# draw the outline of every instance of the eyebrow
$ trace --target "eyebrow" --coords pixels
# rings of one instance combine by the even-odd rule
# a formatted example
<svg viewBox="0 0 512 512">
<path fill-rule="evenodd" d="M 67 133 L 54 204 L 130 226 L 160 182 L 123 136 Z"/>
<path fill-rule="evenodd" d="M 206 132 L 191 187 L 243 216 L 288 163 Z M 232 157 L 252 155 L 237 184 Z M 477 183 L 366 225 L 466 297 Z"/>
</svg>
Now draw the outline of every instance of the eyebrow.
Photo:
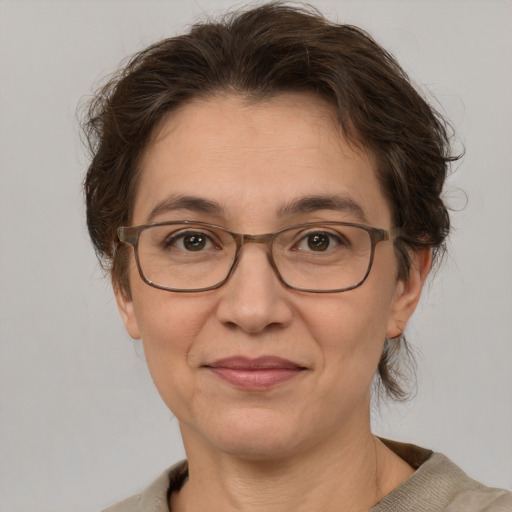
<svg viewBox="0 0 512 512">
<path fill-rule="evenodd" d="M 157 216 L 173 211 L 182 209 L 200 213 L 215 215 L 222 215 L 223 209 L 218 202 L 207 199 L 189 195 L 185 196 L 172 196 L 160 202 L 153 208 L 148 217 L 148 222 L 152 222 Z"/>
<path fill-rule="evenodd" d="M 354 200 L 348 196 L 342 195 L 311 195 L 294 200 L 280 207 L 277 211 L 277 215 L 281 218 L 298 214 L 313 213 L 320 210 L 331 210 L 355 215 L 357 219 L 363 223 L 367 223 L 368 221 L 363 208 Z M 212 200 L 199 197 L 186 195 L 182 196 L 172 196 L 160 202 L 153 208 L 148 217 L 147 223 L 153 222 L 156 217 L 163 214 L 182 209 L 198 213 L 213 215 L 222 216 L 224 211 L 223 207 L 217 202 Z"/>
<path fill-rule="evenodd" d="M 342 195 L 311 195 L 292 201 L 278 209 L 278 216 L 282 217 L 295 214 L 312 213 L 321 210 L 331 210 L 355 215 L 360 222 L 364 223 L 368 223 L 366 215 L 362 207 L 354 200 L 348 196 Z"/>
</svg>

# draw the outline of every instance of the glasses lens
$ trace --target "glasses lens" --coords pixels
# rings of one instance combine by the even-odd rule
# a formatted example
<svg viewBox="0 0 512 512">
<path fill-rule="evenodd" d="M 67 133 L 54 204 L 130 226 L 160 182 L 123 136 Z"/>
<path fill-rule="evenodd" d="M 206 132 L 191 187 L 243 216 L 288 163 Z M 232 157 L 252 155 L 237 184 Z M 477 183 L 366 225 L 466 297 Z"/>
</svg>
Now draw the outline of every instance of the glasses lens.
<svg viewBox="0 0 512 512">
<path fill-rule="evenodd" d="M 152 226 L 143 230 L 140 234 L 138 245 L 138 256 L 140 266 L 145 279 L 160 287 L 179 290 L 191 290 L 212 287 L 224 280 L 227 275 L 235 257 L 236 245 L 232 236 L 223 230 L 192 224 L 170 224 Z"/>
<path fill-rule="evenodd" d="M 366 230 L 359 227 L 331 224 L 296 227 L 282 232 L 274 239 L 273 252 L 274 260 L 283 280 L 292 287 L 307 290 L 329 291 L 354 287 L 362 282 L 366 277 L 371 261 L 372 245 L 370 235 Z"/>
<path fill-rule="evenodd" d="M 284 230 L 273 237 L 271 249 L 276 268 L 284 282 L 291 287 L 308 291 L 337 291 L 358 286 L 368 274 L 372 256 L 372 242 L 369 232 L 361 227 L 331 223 L 299 226 Z M 162 288 L 179 291 L 191 291 L 214 287 L 226 279 L 235 260 L 237 245 L 233 236 L 223 229 L 200 224 L 179 223 L 150 226 L 140 232 L 137 249 L 139 265 L 144 277 L 149 283 Z"/>
</svg>

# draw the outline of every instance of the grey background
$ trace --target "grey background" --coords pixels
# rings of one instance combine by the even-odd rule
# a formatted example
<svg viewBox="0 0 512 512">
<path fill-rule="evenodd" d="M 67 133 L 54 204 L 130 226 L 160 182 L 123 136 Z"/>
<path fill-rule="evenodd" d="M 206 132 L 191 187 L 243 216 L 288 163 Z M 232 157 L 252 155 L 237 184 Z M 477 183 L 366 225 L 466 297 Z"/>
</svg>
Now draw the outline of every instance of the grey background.
<svg viewBox="0 0 512 512">
<path fill-rule="evenodd" d="M 91 92 L 92 85 L 114 69 L 122 58 L 165 36 L 172 35 L 205 12 L 212 13 L 233 5 L 232 1 L 52 1 L 0 0 L 0 511 L 93 511 L 135 492 L 183 454 L 176 422 L 161 402 L 148 376 L 141 348 L 126 335 L 117 314 L 110 286 L 98 267 L 86 235 L 80 186 L 87 160 L 79 141 L 76 104 Z M 396 439 L 410 441 L 444 452 L 471 475 L 488 484 L 512 488 L 512 200 L 512 1 L 470 1 L 313 0 L 327 15 L 365 28 L 398 57 L 411 76 L 453 121 L 468 155 L 449 181 L 448 197 L 454 209 L 450 255 L 428 289 L 407 334 L 418 350 L 419 388 L 416 398 L 404 406 L 381 406 L 374 416 L 375 431 Z"/>
</svg>

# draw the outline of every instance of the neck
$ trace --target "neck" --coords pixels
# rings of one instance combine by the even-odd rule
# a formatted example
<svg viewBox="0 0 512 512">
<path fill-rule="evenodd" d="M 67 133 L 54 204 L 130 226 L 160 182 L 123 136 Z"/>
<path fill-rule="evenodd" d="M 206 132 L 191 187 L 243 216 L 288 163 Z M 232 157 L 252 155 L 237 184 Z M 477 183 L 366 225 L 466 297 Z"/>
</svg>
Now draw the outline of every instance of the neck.
<svg viewBox="0 0 512 512">
<path fill-rule="evenodd" d="M 325 512 L 336 512 L 340 510 L 365 511 L 372 507 L 402 481 L 412 473 L 412 468 L 391 452 L 370 433 L 369 429 L 357 432 L 356 438 L 335 440 L 285 458 L 274 460 L 250 460 L 210 451 L 194 444 L 187 452 L 189 463 L 189 480 L 180 492 L 172 496 L 172 512 L 189 512 L 207 509 L 211 512 L 272 512 L 321 510 Z M 186 447 L 187 435 L 186 429 L 182 429 Z"/>
</svg>

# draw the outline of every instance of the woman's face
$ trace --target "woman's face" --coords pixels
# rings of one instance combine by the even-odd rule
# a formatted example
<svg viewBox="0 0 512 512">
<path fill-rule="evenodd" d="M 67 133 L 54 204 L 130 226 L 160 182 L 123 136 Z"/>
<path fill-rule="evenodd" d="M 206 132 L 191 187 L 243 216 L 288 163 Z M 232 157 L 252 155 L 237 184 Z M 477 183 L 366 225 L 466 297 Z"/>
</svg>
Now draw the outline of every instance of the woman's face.
<svg viewBox="0 0 512 512">
<path fill-rule="evenodd" d="M 149 369 L 162 399 L 179 420 L 187 450 L 200 448 L 257 459 L 287 456 L 323 443 L 336 443 L 369 430 L 369 393 L 386 337 L 394 337 L 402 331 L 417 302 L 429 256 L 415 257 L 419 264 L 406 283 L 396 282 L 397 268 L 392 241 L 377 244 L 373 267 L 362 287 L 341 293 L 314 294 L 284 288 L 269 264 L 263 244 L 245 244 L 238 266 L 229 280 L 219 289 L 197 293 L 175 293 L 152 288 L 140 279 L 133 258 L 130 266 L 131 300 L 116 292 L 122 316 L 130 336 L 142 339 Z M 391 212 L 377 181 L 371 156 L 353 150 L 337 131 L 328 106 L 315 97 L 304 94 L 286 94 L 263 102 L 249 103 L 236 96 L 220 96 L 187 104 L 164 121 L 143 158 L 132 225 L 177 220 L 192 220 L 216 224 L 238 233 L 260 234 L 307 222 L 340 221 L 360 223 L 387 229 L 391 227 Z M 322 199 L 316 207 L 293 208 L 302 198 L 316 196 Z M 215 204 L 215 209 L 205 209 L 200 201 L 178 201 L 181 197 L 201 199 Z M 337 206 L 322 205 L 326 197 L 342 199 Z"/>
</svg>

